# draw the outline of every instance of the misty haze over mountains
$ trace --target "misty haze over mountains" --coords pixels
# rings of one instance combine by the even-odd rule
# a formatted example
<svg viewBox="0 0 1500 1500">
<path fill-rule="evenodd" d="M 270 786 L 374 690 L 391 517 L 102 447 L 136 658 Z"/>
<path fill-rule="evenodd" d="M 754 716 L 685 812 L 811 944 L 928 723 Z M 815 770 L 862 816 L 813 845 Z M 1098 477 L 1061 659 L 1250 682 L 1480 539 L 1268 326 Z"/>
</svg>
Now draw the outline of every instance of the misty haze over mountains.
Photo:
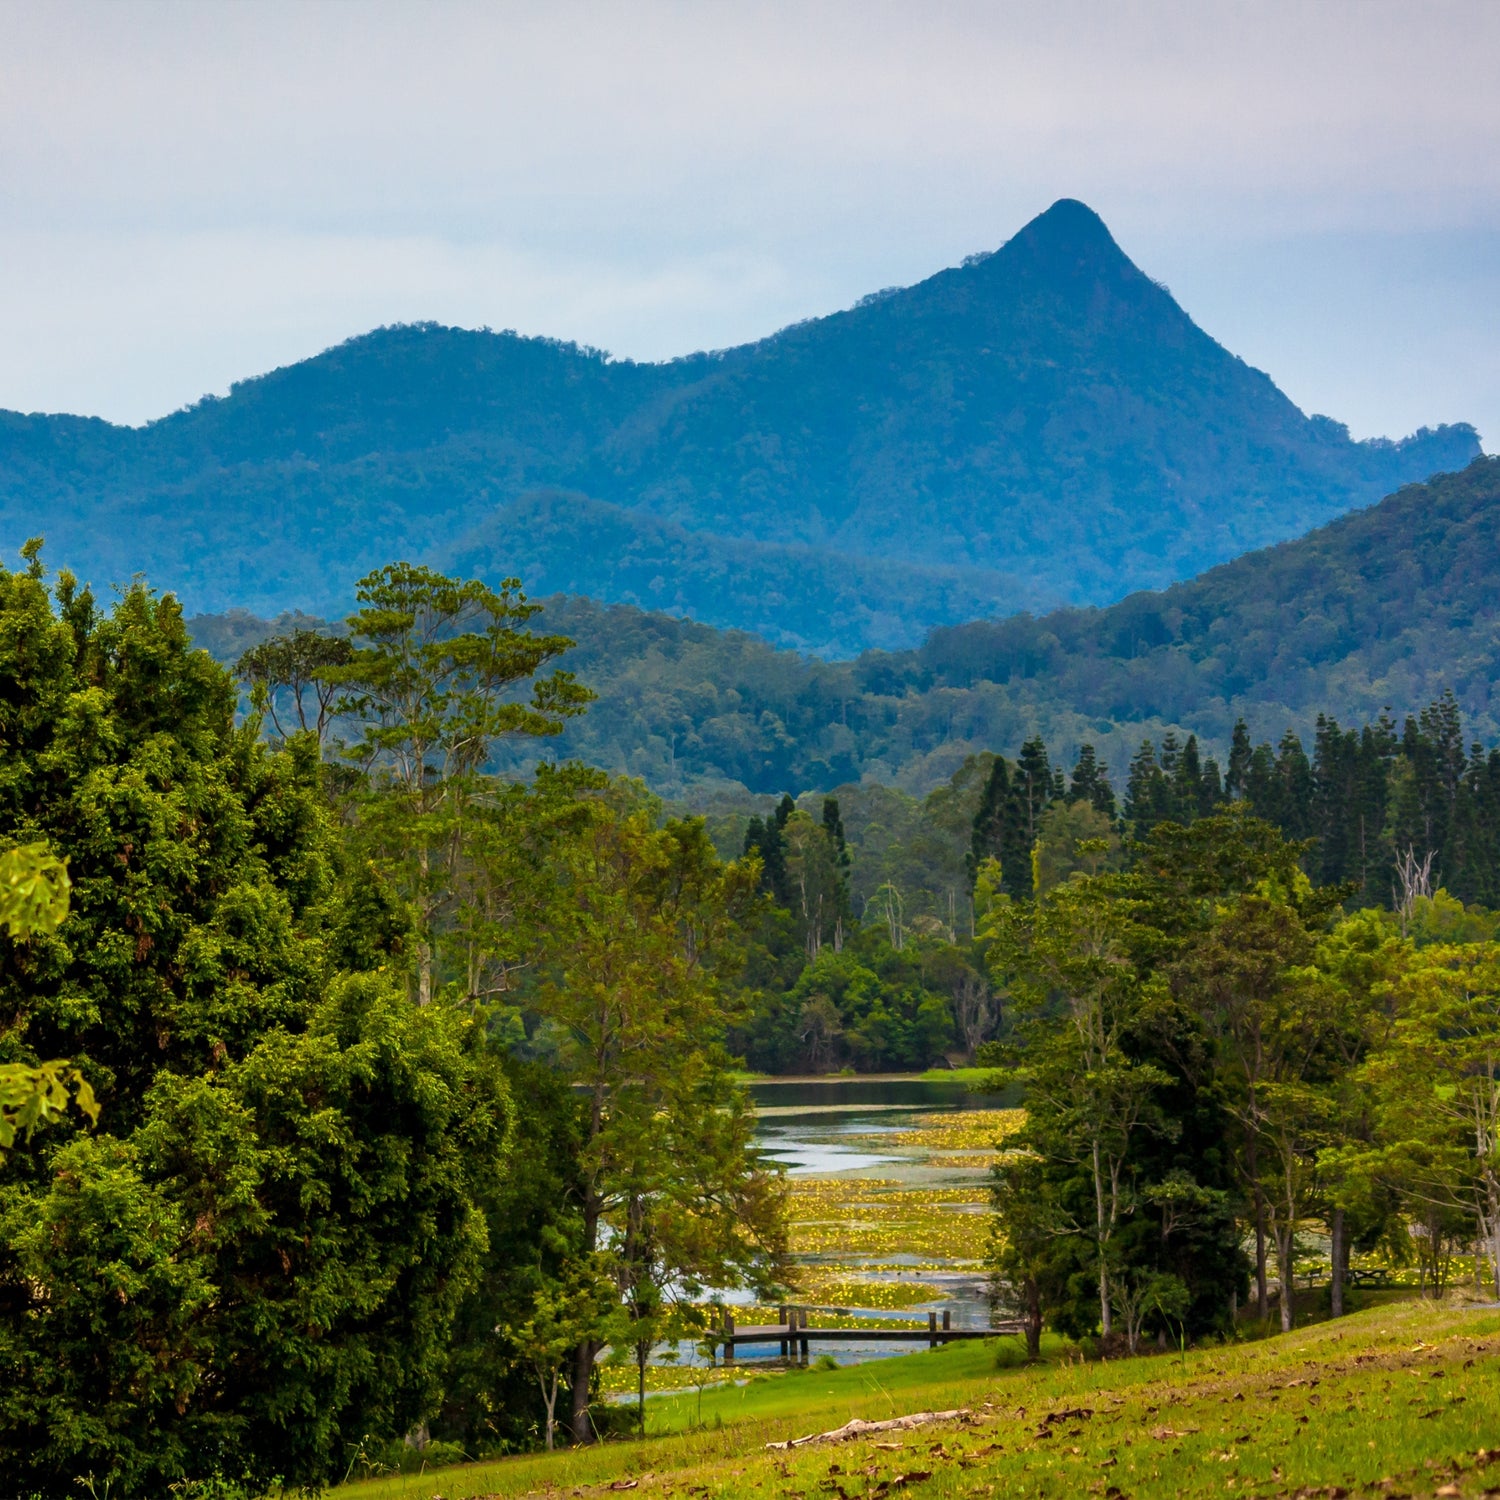
<svg viewBox="0 0 1500 1500">
<path fill-rule="evenodd" d="M 1395 441 L 1353 442 L 1338 421 L 1304 415 L 1263 375 L 1222 349 L 1124 255 L 1088 207 L 1063 199 L 994 253 L 740 348 L 657 364 L 618 362 L 572 344 L 424 325 L 381 329 L 137 430 L 79 417 L 0 415 L 0 546 L 45 532 L 48 558 L 104 586 L 140 572 L 200 610 L 341 612 L 360 573 L 397 555 L 494 579 L 517 573 L 533 595 L 564 592 L 677 613 L 824 656 L 915 646 L 934 627 L 1060 605 L 1101 604 L 1178 581 L 1247 551 L 1299 535 L 1429 474 L 1461 468 L 1480 452 L 1475 430 L 1462 422 Z"/>
</svg>

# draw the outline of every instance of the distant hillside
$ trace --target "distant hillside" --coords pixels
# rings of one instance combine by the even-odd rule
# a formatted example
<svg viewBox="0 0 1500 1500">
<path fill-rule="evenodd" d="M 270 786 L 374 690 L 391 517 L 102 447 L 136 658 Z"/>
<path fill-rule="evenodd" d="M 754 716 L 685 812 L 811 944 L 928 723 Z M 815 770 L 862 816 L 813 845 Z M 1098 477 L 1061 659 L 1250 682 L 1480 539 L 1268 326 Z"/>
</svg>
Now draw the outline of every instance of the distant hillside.
<svg viewBox="0 0 1500 1500">
<path fill-rule="evenodd" d="M 1289 725 L 1308 738 L 1319 711 L 1359 723 L 1390 707 L 1398 719 L 1453 689 L 1471 730 L 1491 744 L 1500 738 L 1500 458 L 1480 458 L 1461 473 L 1413 486 L 1303 538 L 1243 558 L 1162 593 L 1140 593 L 1113 606 L 939 631 L 917 652 L 868 653 L 853 663 L 831 663 L 772 648 L 753 637 L 637 609 L 572 598 L 549 599 L 542 623 L 580 641 L 565 663 L 598 691 L 601 699 L 548 750 L 637 775 L 665 793 L 702 795 L 739 786 L 760 793 L 825 789 L 866 778 L 922 792 L 944 780 L 974 751 L 1014 753 L 1027 736 L 1041 732 L 1055 753 L 1070 759 L 1085 739 L 1097 745 L 1120 773 L 1145 733 L 1193 732 L 1221 751 L 1235 719 L 1243 714 L 1257 738 L 1277 739 Z M 227 661 L 270 627 L 243 614 L 192 620 L 198 639 Z M 539 752 L 527 743 L 509 763 L 523 769 Z"/>
<path fill-rule="evenodd" d="M 926 622 L 982 617 L 1056 602 L 1032 584 L 990 570 L 904 563 L 888 558 L 841 554 L 833 549 L 711 536 L 571 493 L 544 490 L 502 509 L 445 556 L 445 565 L 454 572 L 494 579 L 510 573 L 522 577 L 537 594 L 574 591 L 585 559 L 592 596 L 700 620 L 730 620 L 774 645 L 835 657 L 853 657 L 866 648 L 902 649 L 920 638 Z"/>
<path fill-rule="evenodd" d="M 875 646 L 915 646 L 933 626 L 1062 603 L 1104 603 L 1300 533 L 1410 481 L 1464 465 L 1478 453 L 1477 435 L 1463 423 L 1392 442 L 1353 443 L 1340 423 L 1301 414 L 1270 380 L 1221 348 L 1124 255 L 1090 209 L 1065 199 L 994 253 L 745 347 L 658 364 L 634 364 L 554 341 L 420 325 L 379 330 L 137 430 L 76 417 L 0 414 L 0 547 L 12 550 L 35 532 L 101 587 L 143 571 L 199 609 L 336 609 L 360 573 L 395 555 L 494 573 L 514 557 L 543 588 L 667 609 L 829 655 Z"/>
</svg>

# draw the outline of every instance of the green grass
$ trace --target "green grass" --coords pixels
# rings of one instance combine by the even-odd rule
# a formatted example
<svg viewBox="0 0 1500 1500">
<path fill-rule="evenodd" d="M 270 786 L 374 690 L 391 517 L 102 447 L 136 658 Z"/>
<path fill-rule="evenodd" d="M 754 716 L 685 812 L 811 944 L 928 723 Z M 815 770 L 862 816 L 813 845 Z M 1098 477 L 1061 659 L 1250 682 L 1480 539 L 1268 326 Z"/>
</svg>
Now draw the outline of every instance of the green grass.
<svg viewBox="0 0 1500 1500">
<path fill-rule="evenodd" d="M 851 1500 L 897 1493 L 923 1500 L 962 1496 L 1147 1497 L 1289 1495 L 1322 1486 L 1320 1493 L 1477 1496 L 1500 1486 L 1500 1450 L 1488 1469 L 1478 1451 L 1500 1440 L 1500 1313 L 1407 1301 L 1258 1342 L 1104 1363 L 1082 1363 L 1062 1344 L 1049 1345 L 1050 1363 L 1024 1368 L 1016 1341 L 975 1342 L 845 1369 L 804 1371 L 704 1393 L 658 1398 L 649 1404 L 650 1435 L 640 1440 L 347 1485 L 337 1500 L 421 1500 L 595 1491 L 613 1484 L 653 1495 Z M 769 1453 L 766 1443 L 835 1427 L 855 1416 L 873 1418 L 965 1406 L 971 1417 L 890 1437 L 896 1448 L 863 1441 Z"/>
<path fill-rule="evenodd" d="M 994 1076 L 996 1070 L 992 1068 L 974 1067 L 962 1067 L 960 1068 L 932 1068 L 918 1075 L 922 1081 L 955 1082 L 970 1085 L 979 1084 Z"/>
</svg>

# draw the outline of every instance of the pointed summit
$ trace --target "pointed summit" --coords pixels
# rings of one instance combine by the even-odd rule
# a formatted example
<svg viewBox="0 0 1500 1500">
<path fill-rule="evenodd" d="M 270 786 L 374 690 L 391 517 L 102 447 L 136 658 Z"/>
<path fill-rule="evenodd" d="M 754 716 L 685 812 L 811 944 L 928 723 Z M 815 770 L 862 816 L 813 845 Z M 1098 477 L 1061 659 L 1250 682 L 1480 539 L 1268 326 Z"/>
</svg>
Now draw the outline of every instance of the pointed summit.
<svg viewBox="0 0 1500 1500">
<path fill-rule="evenodd" d="M 1062 198 L 1023 227 L 992 259 L 1002 262 L 1011 274 L 1028 274 L 1056 282 L 1105 277 L 1147 280 L 1116 242 L 1104 222 L 1096 212 L 1078 200 Z"/>
<path fill-rule="evenodd" d="M 1394 443 L 1356 443 L 1334 425 L 1312 422 L 1261 373 L 1233 357 L 1123 253 L 1095 211 L 1063 198 L 994 252 L 752 344 L 660 364 L 616 363 L 550 340 L 421 326 L 385 330 L 142 429 L 99 429 L 0 414 L 0 540 L 15 548 L 45 511 L 52 545 L 78 569 L 120 578 L 142 570 L 185 590 L 195 606 L 342 609 L 357 577 L 397 554 L 440 565 L 502 506 L 529 539 L 528 586 L 695 611 L 711 623 L 761 628 L 773 616 L 815 650 L 894 644 L 983 607 L 1000 614 L 1047 599 L 1103 604 L 1135 589 L 1164 586 L 1255 547 L 1286 539 L 1415 479 L 1466 464 L 1479 450 L 1472 428 L 1455 426 Z M 538 521 L 537 493 L 585 495 L 594 507 L 565 525 L 561 503 Z M 503 548 L 494 555 L 495 577 L 511 570 Z"/>
<path fill-rule="evenodd" d="M 1102 252 L 1123 255 L 1103 220 L 1095 211 L 1079 200 L 1064 198 L 1058 200 L 1026 225 L 1013 237 L 1012 244 L 1025 243 L 1050 252 L 1098 254 Z"/>
</svg>

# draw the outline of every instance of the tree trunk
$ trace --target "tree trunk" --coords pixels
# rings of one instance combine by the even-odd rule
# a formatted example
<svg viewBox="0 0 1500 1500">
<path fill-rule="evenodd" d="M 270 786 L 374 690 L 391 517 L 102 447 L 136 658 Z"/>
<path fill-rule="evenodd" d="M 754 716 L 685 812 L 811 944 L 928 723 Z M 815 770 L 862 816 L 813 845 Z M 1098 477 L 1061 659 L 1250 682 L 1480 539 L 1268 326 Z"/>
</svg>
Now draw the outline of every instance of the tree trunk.
<svg viewBox="0 0 1500 1500">
<path fill-rule="evenodd" d="M 1032 1276 L 1026 1283 L 1027 1304 L 1026 1308 L 1025 1329 L 1028 1362 L 1037 1362 L 1040 1358 L 1040 1343 L 1042 1328 L 1042 1308 L 1039 1282 Z"/>
<path fill-rule="evenodd" d="M 1112 1315 L 1107 1272 L 1104 1197 L 1100 1151 L 1096 1140 L 1092 1152 L 1094 1180 L 1096 1199 L 1096 1237 L 1099 1262 L 1098 1271 L 1098 1283 L 1101 1311 L 1101 1335 L 1107 1339 L 1112 1333 Z"/>
<path fill-rule="evenodd" d="M 431 946 L 425 941 L 419 941 L 418 950 L 419 973 L 417 1002 L 419 1006 L 426 1006 L 431 1002 L 432 996 L 433 967 Z"/>
<path fill-rule="evenodd" d="M 575 1351 L 570 1394 L 570 1426 L 574 1442 L 580 1444 L 592 1442 L 596 1435 L 592 1426 L 590 1387 L 597 1347 L 592 1341 L 587 1341 Z"/>
<path fill-rule="evenodd" d="M 1278 1225 L 1276 1232 L 1280 1294 L 1280 1324 L 1283 1332 L 1290 1332 L 1294 1325 L 1295 1292 L 1294 1287 L 1294 1231 L 1290 1225 L 1284 1226 Z"/>
<path fill-rule="evenodd" d="M 1334 1209 L 1334 1219 L 1329 1226 L 1329 1261 L 1331 1265 L 1328 1287 L 1328 1305 L 1329 1317 L 1344 1317 L 1344 1266 L 1349 1258 L 1349 1246 L 1344 1238 L 1344 1209 Z"/>
<path fill-rule="evenodd" d="M 1490 1244 L 1491 1272 L 1496 1299 L 1500 1301 L 1500 1212 L 1492 1216 Z"/>
<path fill-rule="evenodd" d="M 1267 1321 L 1269 1314 L 1267 1262 L 1267 1240 L 1265 1220 L 1265 1206 L 1257 1190 L 1255 1205 L 1257 1315 L 1261 1322 Z"/>
<path fill-rule="evenodd" d="M 419 900 L 421 913 L 421 931 L 418 943 L 418 1006 L 426 1006 L 431 1002 L 433 985 L 433 954 L 431 942 L 432 924 L 432 913 L 427 890 L 430 871 L 430 853 L 424 840 L 419 846 L 419 867 L 422 889 Z"/>
<path fill-rule="evenodd" d="M 574 1353 L 572 1376 L 570 1387 L 570 1428 L 574 1444 L 590 1443 L 595 1437 L 590 1414 L 591 1396 L 590 1388 L 595 1358 L 600 1346 L 587 1339 Z M 592 1255 L 597 1247 L 603 1203 L 594 1183 L 589 1182 L 583 1194 L 583 1236 L 581 1249 L 585 1255 Z M 588 1138 L 590 1143 L 597 1139 L 602 1128 L 604 1101 L 602 1089 L 596 1086 L 591 1104 L 591 1127 Z"/>
</svg>

